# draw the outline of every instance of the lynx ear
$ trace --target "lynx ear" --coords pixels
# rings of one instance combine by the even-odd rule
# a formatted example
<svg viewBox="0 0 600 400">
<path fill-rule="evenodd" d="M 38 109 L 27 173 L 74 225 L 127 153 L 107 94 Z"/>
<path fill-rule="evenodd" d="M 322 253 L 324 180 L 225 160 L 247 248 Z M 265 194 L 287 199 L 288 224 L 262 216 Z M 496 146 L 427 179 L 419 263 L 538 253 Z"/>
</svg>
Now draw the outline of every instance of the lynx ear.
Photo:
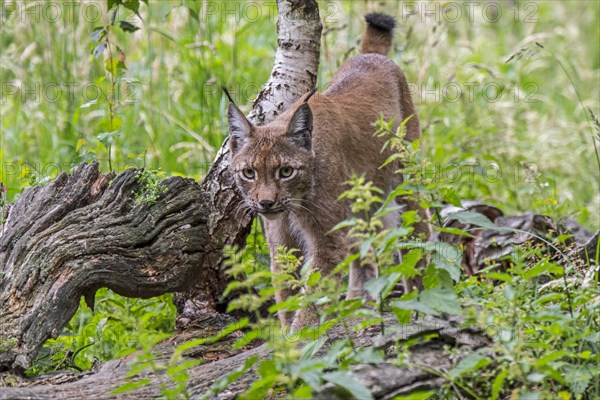
<svg viewBox="0 0 600 400">
<path fill-rule="evenodd" d="M 311 149 L 313 122 L 313 115 L 310 106 L 305 102 L 298 108 L 292 117 L 288 127 L 286 135 L 292 142 L 300 147 L 310 150 Z"/>
<path fill-rule="evenodd" d="M 229 100 L 228 117 L 230 135 L 229 146 L 232 153 L 236 153 L 246 142 L 250 136 L 252 131 L 252 125 L 241 111 L 235 104 L 226 88 L 222 87 Z"/>
</svg>

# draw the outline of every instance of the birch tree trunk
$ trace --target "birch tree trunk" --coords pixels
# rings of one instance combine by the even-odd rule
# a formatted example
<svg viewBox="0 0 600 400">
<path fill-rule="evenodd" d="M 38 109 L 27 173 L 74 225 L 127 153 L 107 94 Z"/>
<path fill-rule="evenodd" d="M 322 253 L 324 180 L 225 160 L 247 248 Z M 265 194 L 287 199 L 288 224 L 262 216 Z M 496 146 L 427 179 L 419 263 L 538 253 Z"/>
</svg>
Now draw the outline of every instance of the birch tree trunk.
<svg viewBox="0 0 600 400">
<path fill-rule="evenodd" d="M 26 189 L 14 205 L 7 210 L 6 221 L 0 229 L 0 371 L 21 371 L 29 367 L 38 350 L 48 338 L 57 337 L 76 311 L 82 294 L 91 305 L 97 289 L 106 287 L 124 296 L 145 298 L 169 292 L 182 292 L 188 290 L 187 297 L 204 306 L 203 314 L 214 315 L 213 310 L 228 281 L 221 268 L 224 245 L 244 244 L 252 220 L 239 211 L 240 198 L 228 169 L 229 158 L 225 142 L 202 186 L 190 179 L 171 177 L 161 183 L 167 190 L 153 205 L 141 204 L 135 200 L 135 194 L 144 189 L 132 168 L 117 176 L 100 174 L 97 163 L 78 166 L 72 175 L 61 174 L 49 185 Z M 295 1 L 277 0 L 279 19 L 278 26 L 279 44 L 271 78 L 255 102 L 253 117 L 257 123 L 265 123 L 301 95 L 315 86 L 318 66 L 321 26 L 316 0 Z"/>
</svg>

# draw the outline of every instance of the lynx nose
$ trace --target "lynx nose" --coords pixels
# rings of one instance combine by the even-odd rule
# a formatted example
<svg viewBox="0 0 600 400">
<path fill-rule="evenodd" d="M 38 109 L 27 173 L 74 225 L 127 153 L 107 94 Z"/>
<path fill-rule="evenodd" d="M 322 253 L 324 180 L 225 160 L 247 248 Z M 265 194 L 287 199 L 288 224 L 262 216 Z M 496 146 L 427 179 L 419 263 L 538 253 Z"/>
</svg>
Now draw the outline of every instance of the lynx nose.
<svg viewBox="0 0 600 400">
<path fill-rule="evenodd" d="M 269 209 L 275 204 L 274 201 L 268 200 L 261 200 L 259 203 L 262 208 L 265 209 Z"/>
</svg>

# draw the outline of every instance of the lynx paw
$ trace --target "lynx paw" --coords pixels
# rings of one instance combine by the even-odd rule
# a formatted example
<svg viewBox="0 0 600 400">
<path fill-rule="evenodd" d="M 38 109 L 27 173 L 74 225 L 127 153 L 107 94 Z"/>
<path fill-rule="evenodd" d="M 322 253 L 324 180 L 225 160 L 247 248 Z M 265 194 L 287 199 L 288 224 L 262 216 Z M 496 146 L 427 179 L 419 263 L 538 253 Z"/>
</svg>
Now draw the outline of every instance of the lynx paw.
<svg viewBox="0 0 600 400">
<path fill-rule="evenodd" d="M 308 326 L 317 327 L 319 324 L 319 317 L 315 305 L 305 309 L 298 310 L 295 315 L 290 329 L 291 334 L 298 331 L 304 327 Z"/>
</svg>

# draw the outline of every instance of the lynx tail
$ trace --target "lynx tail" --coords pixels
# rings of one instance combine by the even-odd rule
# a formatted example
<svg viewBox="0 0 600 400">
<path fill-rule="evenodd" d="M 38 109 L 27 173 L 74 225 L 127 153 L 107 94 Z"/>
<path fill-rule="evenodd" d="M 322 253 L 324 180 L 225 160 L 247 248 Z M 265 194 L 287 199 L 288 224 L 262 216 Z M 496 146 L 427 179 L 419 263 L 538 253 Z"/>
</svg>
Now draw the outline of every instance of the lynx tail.
<svg viewBox="0 0 600 400">
<path fill-rule="evenodd" d="M 393 33 L 396 23 L 395 19 L 391 16 L 380 13 L 369 13 L 364 17 L 368 25 L 362 41 L 362 53 L 376 53 L 386 55 L 390 52 L 392 45 Z"/>
</svg>

